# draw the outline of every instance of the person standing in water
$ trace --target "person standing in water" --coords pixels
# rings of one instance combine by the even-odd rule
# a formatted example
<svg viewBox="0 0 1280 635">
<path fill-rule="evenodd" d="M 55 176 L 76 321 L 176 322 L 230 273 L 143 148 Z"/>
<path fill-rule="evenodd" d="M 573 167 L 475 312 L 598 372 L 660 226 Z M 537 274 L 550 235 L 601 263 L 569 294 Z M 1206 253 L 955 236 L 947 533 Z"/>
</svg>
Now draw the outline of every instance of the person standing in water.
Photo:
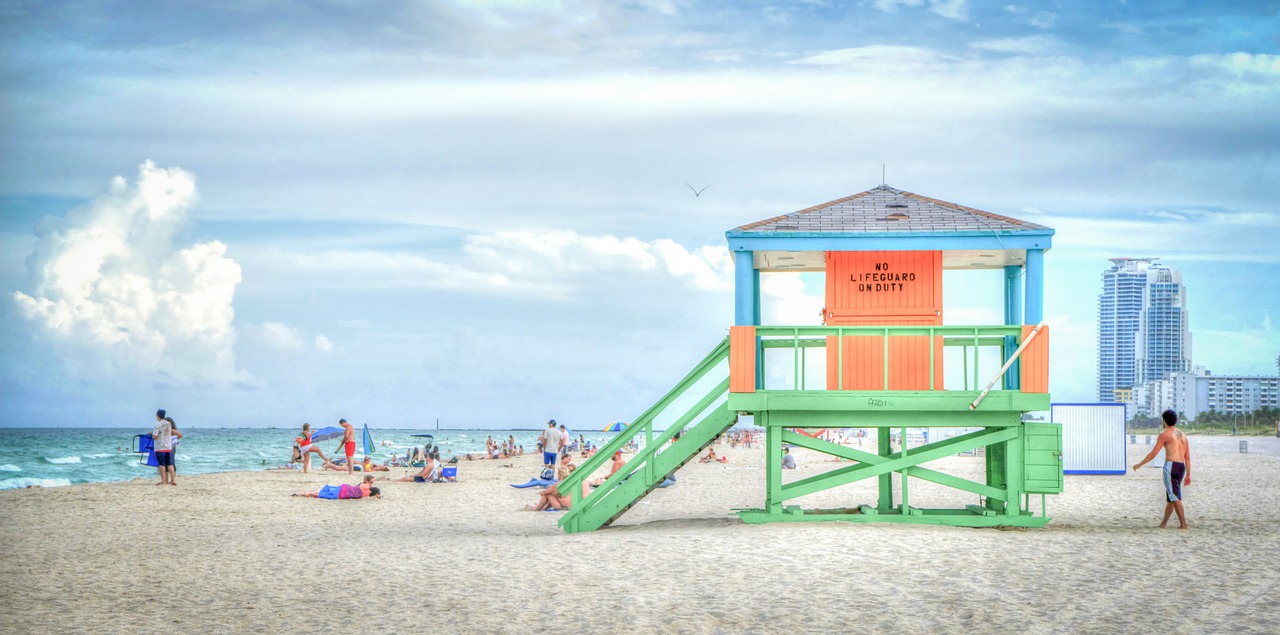
<svg viewBox="0 0 1280 635">
<path fill-rule="evenodd" d="M 1165 462 L 1163 468 L 1163 477 L 1167 500 L 1162 522 L 1159 527 L 1165 529 L 1172 513 L 1176 512 L 1180 524 L 1179 529 L 1188 529 L 1182 498 L 1182 487 L 1191 485 L 1191 463 L 1188 437 L 1180 430 L 1176 429 L 1178 418 L 1174 411 L 1167 410 L 1162 413 L 1165 430 L 1158 436 L 1153 448 L 1143 460 L 1133 466 L 1135 472 L 1155 457 L 1162 448 L 1165 452 Z"/>
</svg>

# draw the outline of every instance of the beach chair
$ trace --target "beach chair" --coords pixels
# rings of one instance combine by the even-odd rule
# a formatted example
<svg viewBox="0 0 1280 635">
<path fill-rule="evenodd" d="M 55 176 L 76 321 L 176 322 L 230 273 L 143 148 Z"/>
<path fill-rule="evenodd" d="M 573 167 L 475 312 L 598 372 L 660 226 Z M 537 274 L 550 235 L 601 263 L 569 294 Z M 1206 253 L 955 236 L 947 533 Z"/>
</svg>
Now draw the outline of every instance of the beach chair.
<svg viewBox="0 0 1280 635">
<path fill-rule="evenodd" d="M 440 482 L 457 482 L 457 465 L 446 465 L 441 468 L 438 480 Z"/>
<path fill-rule="evenodd" d="M 148 434 L 142 434 L 133 436 L 133 444 L 132 451 L 137 454 L 146 456 L 145 458 L 139 457 L 140 464 L 153 467 L 158 467 L 158 462 L 155 456 L 154 447 L 154 439 Z"/>
</svg>

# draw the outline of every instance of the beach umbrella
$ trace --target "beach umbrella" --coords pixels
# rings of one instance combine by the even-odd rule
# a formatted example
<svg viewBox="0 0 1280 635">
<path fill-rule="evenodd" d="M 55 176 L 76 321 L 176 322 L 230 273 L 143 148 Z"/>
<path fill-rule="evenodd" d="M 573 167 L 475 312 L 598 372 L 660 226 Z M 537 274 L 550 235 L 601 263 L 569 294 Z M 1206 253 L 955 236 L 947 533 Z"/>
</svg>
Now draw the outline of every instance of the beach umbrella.
<svg viewBox="0 0 1280 635">
<path fill-rule="evenodd" d="M 626 429 L 629 424 L 622 422 L 616 422 L 607 426 L 603 431 L 606 432 L 620 432 Z"/>
<path fill-rule="evenodd" d="M 366 422 L 363 429 L 363 449 L 365 455 L 372 455 L 374 452 L 374 446 L 372 438 Z"/>
<path fill-rule="evenodd" d="M 312 443 L 339 437 L 344 434 L 344 429 L 336 426 L 330 426 L 313 431 L 311 438 Z"/>
</svg>

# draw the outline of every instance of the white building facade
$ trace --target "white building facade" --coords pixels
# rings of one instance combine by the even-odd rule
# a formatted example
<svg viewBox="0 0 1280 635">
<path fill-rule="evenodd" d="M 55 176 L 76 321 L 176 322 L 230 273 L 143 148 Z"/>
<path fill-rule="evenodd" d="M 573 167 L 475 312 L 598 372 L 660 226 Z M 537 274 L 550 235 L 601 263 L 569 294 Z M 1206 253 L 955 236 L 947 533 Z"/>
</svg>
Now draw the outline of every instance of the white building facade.
<svg viewBox="0 0 1280 635">
<path fill-rule="evenodd" d="M 1194 419 L 1206 412 L 1212 411 L 1230 415 L 1251 413 L 1263 407 L 1280 408 L 1280 377 L 1250 376 L 1214 376 L 1202 367 L 1197 367 L 1190 372 L 1170 374 L 1166 379 L 1145 382 L 1133 390 L 1133 409 L 1140 415 L 1154 416 L 1164 410 L 1171 409 L 1188 418 Z"/>
</svg>

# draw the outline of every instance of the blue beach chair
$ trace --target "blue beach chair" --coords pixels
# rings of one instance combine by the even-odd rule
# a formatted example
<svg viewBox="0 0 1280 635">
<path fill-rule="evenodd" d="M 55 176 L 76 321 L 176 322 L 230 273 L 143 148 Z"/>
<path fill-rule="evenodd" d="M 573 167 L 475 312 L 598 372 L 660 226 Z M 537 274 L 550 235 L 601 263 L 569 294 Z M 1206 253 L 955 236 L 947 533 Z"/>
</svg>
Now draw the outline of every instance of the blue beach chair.
<svg viewBox="0 0 1280 635">
<path fill-rule="evenodd" d="M 152 467 L 158 467 L 158 462 L 156 459 L 154 449 L 154 439 L 148 434 L 140 434 L 133 437 L 132 451 L 137 454 L 147 454 L 146 460 L 140 459 L 140 464 Z"/>
</svg>

